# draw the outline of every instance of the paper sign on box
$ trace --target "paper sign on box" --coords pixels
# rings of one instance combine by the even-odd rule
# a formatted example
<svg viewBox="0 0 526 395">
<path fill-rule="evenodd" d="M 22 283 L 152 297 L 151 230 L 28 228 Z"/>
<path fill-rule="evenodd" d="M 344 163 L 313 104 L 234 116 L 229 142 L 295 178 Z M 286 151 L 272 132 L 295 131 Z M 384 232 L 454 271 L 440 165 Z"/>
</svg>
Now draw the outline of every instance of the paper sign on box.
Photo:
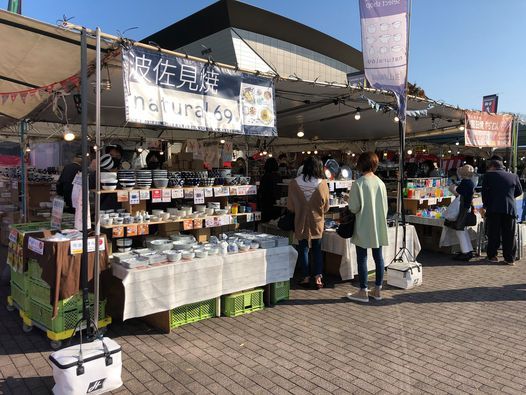
<svg viewBox="0 0 526 395">
<path fill-rule="evenodd" d="M 162 191 L 159 189 L 155 189 L 151 190 L 151 197 L 152 203 L 161 203 L 162 201 Z"/>
<path fill-rule="evenodd" d="M 192 199 L 194 195 L 194 189 L 192 188 L 188 189 L 184 189 L 184 198 L 187 199 Z"/>
<path fill-rule="evenodd" d="M 140 200 L 150 200 L 150 191 L 148 190 L 141 190 L 140 192 L 139 190 L 140 196 Z"/>
<path fill-rule="evenodd" d="M 124 227 L 122 226 L 117 226 L 119 227 L 114 227 L 112 231 L 112 237 L 115 238 L 119 238 L 124 237 Z"/>
<path fill-rule="evenodd" d="M 135 205 L 140 203 L 140 193 L 137 191 L 133 191 L 129 193 L 129 202 L 131 205 Z"/>
<path fill-rule="evenodd" d="M 128 200 L 128 192 L 126 191 L 117 191 L 117 201 L 120 202 L 127 202 Z"/>
<path fill-rule="evenodd" d="M 162 201 L 163 203 L 167 203 L 171 202 L 171 190 L 167 189 L 163 189 L 165 190 L 162 190 Z"/>
<path fill-rule="evenodd" d="M 172 199 L 180 199 L 184 198 L 184 191 L 182 188 L 178 188 L 176 189 L 172 189 L 171 191 L 171 195 Z"/>
<path fill-rule="evenodd" d="M 126 234 L 128 237 L 137 236 L 138 232 L 138 230 L 137 225 L 130 225 L 126 227 Z"/>
</svg>

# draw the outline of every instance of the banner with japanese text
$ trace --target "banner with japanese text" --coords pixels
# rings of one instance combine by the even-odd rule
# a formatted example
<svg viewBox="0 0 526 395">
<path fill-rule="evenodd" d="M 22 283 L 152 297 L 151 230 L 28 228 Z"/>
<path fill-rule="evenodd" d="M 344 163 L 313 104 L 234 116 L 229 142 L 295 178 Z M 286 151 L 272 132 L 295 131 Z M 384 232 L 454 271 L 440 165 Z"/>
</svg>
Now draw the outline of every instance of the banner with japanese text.
<svg viewBox="0 0 526 395">
<path fill-rule="evenodd" d="M 374 88 L 392 91 L 397 97 L 399 118 L 404 120 L 406 107 L 405 96 L 407 73 L 408 17 L 408 0 L 359 0 L 360 10 L 362 41 L 362 46 L 365 74 L 367 80 Z"/>
<path fill-rule="evenodd" d="M 513 117 L 510 115 L 499 115 L 473 111 L 466 111 L 465 116 L 465 146 L 480 147 L 491 147 L 495 148 L 502 147 L 512 147 L 512 131 Z"/>
<path fill-rule="evenodd" d="M 274 84 L 272 79 L 219 67 L 211 63 L 204 63 L 135 47 L 123 49 L 123 73 L 126 111 L 126 118 L 128 122 L 193 130 L 252 135 L 269 136 L 277 136 L 274 91 Z"/>
</svg>

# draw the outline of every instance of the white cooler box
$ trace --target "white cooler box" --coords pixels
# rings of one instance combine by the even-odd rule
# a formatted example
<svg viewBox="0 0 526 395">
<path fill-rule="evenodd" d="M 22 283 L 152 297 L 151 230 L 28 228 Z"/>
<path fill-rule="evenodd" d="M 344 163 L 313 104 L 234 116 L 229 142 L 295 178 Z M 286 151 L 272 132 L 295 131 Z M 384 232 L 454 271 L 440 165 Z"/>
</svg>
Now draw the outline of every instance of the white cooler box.
<svg viewBox="0 0 526 395">
<path fill-rule="evenodd" d="M 122 365 L 122 354 L 120 346 L 110 338 L 104 338 L 103 341 L 99 340 L 82 344 L 82 363 L 79 359 L 81 346 L 77 345 L 62 349 L 50 355 L 50 359 L 53 364 L 53 373 L 55 384 L 53 388 L 53 395 L 102 394 L 118 388 L 123 384 L 121 379 Z"/>
<path fill-rule="evenodd" d="M 422 265 L 416 261 L 414 262 L 394 262 L 390 264 L 387 268 L 387 284 L 400 288 L 405 289 L 410 289 L 422 284 Z"/>
</svg>

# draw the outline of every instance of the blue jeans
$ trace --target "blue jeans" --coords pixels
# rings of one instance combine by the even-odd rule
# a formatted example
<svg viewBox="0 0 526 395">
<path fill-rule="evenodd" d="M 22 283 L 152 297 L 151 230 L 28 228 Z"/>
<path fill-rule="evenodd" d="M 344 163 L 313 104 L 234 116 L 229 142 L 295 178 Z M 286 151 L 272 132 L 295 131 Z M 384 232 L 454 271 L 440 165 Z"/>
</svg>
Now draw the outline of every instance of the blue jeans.
<svg viewBox="0 0 526 395">
<path fill-rule="evenodd" d="M 298 256 L 300 265 L 302 270 L 303 277 L 310 277 L 309 262 L 308 256 L 309 254 L 308 240 L 304 239 L 299 241 Z M 314 276 L 322 275 L 323 267 L 323 262 L 321 248 L 321 239 L 311 239 L 311 248 L 313 253 L 314 259 Z"/>
<path fill-rule="evenodd" d="M 367 249 L 360 247 L 356 245 L 356 250 L 358 270 L 358 274 L 360 286 L 361 289 L 367 289 L 368 272 L 367 267 Z M 375 262 L 376 270 L 376 276 L 375 285 L 378 287 L 382 285 L 384 273 L 384 262 L 382 254 L 382 247 L 377 248 L 372 248 L 373 257 Z"/>
</svg>

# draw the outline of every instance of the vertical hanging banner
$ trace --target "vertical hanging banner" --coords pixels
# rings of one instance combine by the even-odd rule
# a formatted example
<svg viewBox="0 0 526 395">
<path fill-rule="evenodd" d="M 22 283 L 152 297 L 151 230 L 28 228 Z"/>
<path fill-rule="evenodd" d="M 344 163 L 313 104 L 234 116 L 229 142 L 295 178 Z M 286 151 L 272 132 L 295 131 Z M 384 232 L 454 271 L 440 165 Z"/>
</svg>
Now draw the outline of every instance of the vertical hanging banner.
<svg viewBox="0 0 526 395">
<path fill-rule="evenodd" d="M 466 111 L 465 116 L 465 145 L 476 147 L 512 147 L 512 131 L 513 117 L 510 115 L 499 115 L 473 111 Z"/>
<path fill-rule="evenodd" d="M 272 79 L 219 67 L 212 63 L 204 63 L 136 47 L 131 47 L 123 50 L 123 77 L 125 97 L 126 119 L 130 122 L 193 130 L 252 135 L 277 136 L 274 83 Z"/>
<path fill-rule="evenodd" d="M 406 104 L 405 100 L 407 73 L 408 17 L 408 0 L 360 0 L 360 11 L 362 38 L 362 48 L 365 73 L 367 80 L 374 88 L 393 91 L 398 102 L 398 110 L 400 119 L 405 119 Z"/>
</svg>

